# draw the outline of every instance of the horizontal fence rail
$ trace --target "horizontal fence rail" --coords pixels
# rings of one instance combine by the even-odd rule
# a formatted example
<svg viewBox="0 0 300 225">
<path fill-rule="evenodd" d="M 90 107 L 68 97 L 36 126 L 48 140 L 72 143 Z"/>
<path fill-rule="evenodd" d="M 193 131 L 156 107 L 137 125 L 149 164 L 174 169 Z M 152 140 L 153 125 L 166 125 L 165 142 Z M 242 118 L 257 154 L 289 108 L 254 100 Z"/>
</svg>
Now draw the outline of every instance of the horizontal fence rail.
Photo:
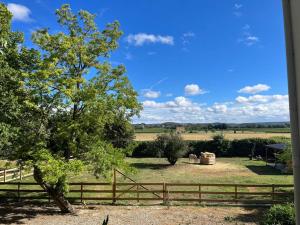
<svg viewBox="0 0 300 225">
<path fill-rule="evenodd" d="M 148 202 L 149 201 L 167 204 L 171 202 L 186 202 L 209 203 L 229 203 L 252 204 L 273 204 L 293 201 L 293 185 L 287 184 L 219 184 L 185 183 L 141 183 L 136 182 L 132 183 L 70 183 L 70 190 L 67 197 L 70 201 L 84 203 L 88 201 L 95 202 L 110 202 L 114 203 L 124 201 Z M 42 189 L 37 183 L 19 182 L 8 182 L 4 183 L 0 183 L 0 198 L 6 201 L 10 199 L 17 200 L 40 200 L 45 199 L 50 201 L 50 198 L 45 190 Z"/>
<path fill-rule="evenodd" d="M 20 166 L 20 168 L 16 168 L 0 170 L 0 182 L 4 182 L 4 183 L 16 180 L 21 180 L 26 177 L 34 175 L 33 174 L 33 170 L 31 169 L 29 170 L 24 168 L 23 170 Z"/>
</svg>

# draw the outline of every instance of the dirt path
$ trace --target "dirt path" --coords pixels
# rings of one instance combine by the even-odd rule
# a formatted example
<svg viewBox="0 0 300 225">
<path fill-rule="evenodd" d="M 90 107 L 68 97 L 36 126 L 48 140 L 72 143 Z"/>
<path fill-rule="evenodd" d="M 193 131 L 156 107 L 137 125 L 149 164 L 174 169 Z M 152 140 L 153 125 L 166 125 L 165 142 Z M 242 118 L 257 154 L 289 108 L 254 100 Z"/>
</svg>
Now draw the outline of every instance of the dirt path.
<svg viewBox="0 0 300 225">
<path fill-rule="evenodd" d="M 0 205 L 0 224 L 14 224 L 55 225 L 59 224 L 74 225 L 101 225 L 104 218 L 109 214 L 109 225 L 197 225 L 216 225 L 237 224 L 252 225 L 257 224 L 263 209 L 248 209 L 237 207 L 215 207 L 173 206 L 169 208 L 165 206 L 90 206 L 87 208 L 77 206 L 77 215 L 62 215 L 55 207 L 51 207 L 31 205 L 14 205 L 16 204 L 8 206 Z"/>
</svg>

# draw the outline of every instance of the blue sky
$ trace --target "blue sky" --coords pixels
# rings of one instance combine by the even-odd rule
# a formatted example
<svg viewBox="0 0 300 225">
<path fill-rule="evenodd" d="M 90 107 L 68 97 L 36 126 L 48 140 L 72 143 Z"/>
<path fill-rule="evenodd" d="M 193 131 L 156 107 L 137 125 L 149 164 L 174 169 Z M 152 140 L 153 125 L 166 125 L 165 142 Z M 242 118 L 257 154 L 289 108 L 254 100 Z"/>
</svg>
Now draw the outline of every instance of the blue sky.
<svg viewBox="0 0 300 225">
<path fill-rule="evenodd" d="M 37 28 L 48 27 L 54 32 L 60 31 L 54 13 L 55 9 L 68 2 L 74 11 L 85 9 L 98 15 L 96 21 L 100 29 L 108 22 L 118 20 L 124 33 L 120 41 L 120 48 L 113 53 L 110 60 L 115 65 L 122 63 L 126 66 L 128 75 L 134 87 L 138 91 L 140 102 L 145 106 L 139 118 L 134 118 L 134 122 L 156 123 L 169 121 L 178 122 L 246 122 L 289 121 L 283 20 L 280 0 L 228 0 L 224 1 L 210 0 L 191 0 L 187 1 L 177 0 L 105 0 L 97 1 L 87 0 L 83 1 L 41 0 L 16 0 L 14 1 L 4 1 L 14 14 L 13 29 L 25 32 L 27 45 L 31 45 L 30 38 L 31 32 Z"/>
</svg>

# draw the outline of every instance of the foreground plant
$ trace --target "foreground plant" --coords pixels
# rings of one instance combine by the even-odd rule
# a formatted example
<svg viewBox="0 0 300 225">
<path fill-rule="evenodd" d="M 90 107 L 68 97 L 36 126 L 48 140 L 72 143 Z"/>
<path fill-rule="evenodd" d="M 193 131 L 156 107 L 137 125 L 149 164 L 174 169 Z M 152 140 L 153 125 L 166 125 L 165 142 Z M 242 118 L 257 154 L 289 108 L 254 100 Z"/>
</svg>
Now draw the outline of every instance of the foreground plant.
<svg viewBox="0 0 300 225">
<path fill-rule="evenodd" d="M 118 40 L 122 33 L 119 29 L 119 22 L 108 24 L 104 30 L 100 31 L 94 22 L 95 16 L 86 11 L 82 10 L 75 15 L 71 10 L 69 5 L 64 5 L 56 11 L 58 22 L 64 31 L 54 34 L 45 29 L 34 32 L 32 39 L 37 46 L 37 50 L 30 49 L 23 47 L 19 51 L 22 41 L 21 34 L 10 31 L 10 25 L 11 15 L 3 5 L 1 5 L 0 22 L 1 42 L 6 43 L 1 45 L 2 58 L 0 62 L 6 66 L 1 68 L 0 87 L 3 91 L 0 96 L 1 108 L 5 107 L 6 114 L 0 116 L 0 144 L 0 153 L 11 159 L 21 159 L 34 167 L 34 178 L 49 194 L 63 212 L 74 212 L 73 208 L 65 198 L 65 194 L 68 190 L 68 177 L 81 172 L 85 164 L 92 168 L 96 176 L 110 177 L 112 168 L 117 167 L 126 169 L 127 165 L 124 161 L 125 153 L 123 149 L 131 139 L 130 119 L 139 113 L 141 107 L 137 100 L 137 94 L 133 89 L 125 73 L 125 67 L 121 65 L 113 68 L 107 60 L 110 53 L 118 47 Z M 12 82 L 8 82 L 7 71 L 11 71 Z M 12 100 L 6 101 L 6 96 L 10 96 Z M 87 78 L 93 73 L 93 78 Z M 114 140 L 117 135 L 120 139 Z"/>
</svg>

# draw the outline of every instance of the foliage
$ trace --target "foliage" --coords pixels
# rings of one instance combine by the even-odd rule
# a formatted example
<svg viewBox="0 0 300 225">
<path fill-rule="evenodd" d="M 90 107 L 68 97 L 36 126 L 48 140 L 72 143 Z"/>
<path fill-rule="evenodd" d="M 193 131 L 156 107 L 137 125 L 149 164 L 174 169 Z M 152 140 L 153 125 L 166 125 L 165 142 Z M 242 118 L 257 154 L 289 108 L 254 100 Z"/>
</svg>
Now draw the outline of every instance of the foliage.
<svg viewBox="0 0 300 225">
<path fill-rule="evenodd" d="M 132 150 L 132 154 L 131 154 L 127 156 L 138 157 L 142 157 L 140 158 L 149 157 L 159 157 L 162 151 L 162 150 L 155 147 L 155 142 L 151 141 L 146 141 L 142 142 L 135 142 L 134 141 L 135 145 Z"/>
<path fill-rule="evenodd" d="M 120 24 L 116 21 L 107 25 L 103 30 L 99 30 L 94 22 L 95 16 L 81 9 L 77 14 L 73 13 L 69 5 L 64 5 L 56 11 L 58 22 L 62 28 L 63 32 L 54 33 L 46 29 L 40 29 L 33 33 L 32 40 L 36 45 L 36 49 L 28 49 L 23 46 L 23 34 L 10 31 L 11 14 L 4 5 L 0 3 L 0 39 L 1 43 L 0 66 L 0 154 L 13 159 L 21 159 L 29 162 L 35 167 L 35 178 L 43 187 L 52 188 L 59 193 L 67 191 L 67 177 L 71 174 L 80 172 L 84 160 L 94 160 L 87 162 L 93 166 L 96 177 L 102 175 L 108 176 L 113 167 L 126 166 L 124 162 L 125 152 L 120 148 L 126 148 L 132 139 L 133 134 L 130 122 L 131 118 L 139 113 L 141 106 L 137 100 L 137 94 L 132 87 L 126 75 L 126 71 L 124 65 L 112 66 L 108 61 L 110 53 L 118 48 L 118 41 L 122 34 L 120 30 Z M 93 78 L 88 78 L 91 71 L 96 74 Z"/>
<path fill-rule="evenodd" d="M 104 128 L 104 138 L 112 143 L 115 148 L 127 148 L 133 140 L 134 136 L 134 130 L 130 123 L 127 121 L 122 120 L 117 118 L 117 120 L 112 123 L 107 123 Z"/>
<path fill-rule="evenodd" d="M 278 155 L 279 160 L 284 163 L 287 164 L 291 162 L 292 160 L 292 146 L 290 142 L 285 143 L 286 145 L 286 146 L 283 152 Z"/>
<path fill-rule="evenodd" d="M 28 164 L 31 163 L 41 171 L 42 175 L 42 179 L 54 188 L 60 191 L 65 193 L 69 191 L 68 180 L 68 175 L 77 175 L 81 172 L 83 168 L 83 164 L 81 160 L 76 160 L 66 161 L 61 158 L 55 158 L 48 150 L 44 149 L 43 150 L 37 151 L 34 155 L 34 160 L 31 162 L 27 162 Z"/>
<path fill-rule="evenodd" d="M 211 143 L 212 147 L 210 148 L 215 150 L 212 150 L 215 152 L 216 156 L 224 156 L 228 155 L 228 151 L 230 150 L 230 143 L 227 139 L 226 141 L 223 134 L 217 134 L 213 136 L 213 139 Z"/>
<path fill-rule="evenodd" d="M 218 138 L 219 139 L 204 141 L 185 141 L 187 146 L 188 150 L 184 156 L 188 156 L 188 154 L 195 154 L 199 156 L 201 152 L 209 151 L 214 153 L 218 156 L 224 157 L 247 157 L 251 154 L 251 150 L 255 143 L 254 157 L 259 155 L 263 157 L 265 156 L 265 145 L 271 144 L 280 143 L 290 142 L 290 139 L 286 138 L 269 138 L 271 139 L 256 138 L 233 140 L 232 141 Z M 156 153 L 159 150 L 155 148 L 155 142 L 147 142 L 137 142 L 136 146 L 133 150 L 132 157 L 158 157 Z"/>
<path fill-rule="evenodd" d="M 171 165 L 175 165 L 178 159 L 184 155 L 186 151 L 186 145 L 181 136 L 177 134 L 172 133 L 167 135 L 168 134 L 159 135 L 155 141 L 154 143 L 155 147 L 161 149 L 162 152 L 163 150 L 164 155 L 167 159 L 168 161 Z"/>
<path fill-rule="evenodd" d="M 32 130 L 34 122 L 29 111 L 28 102 L 30 102 L 31 98 L 28 94 L 24 83 L 26 75 L 36 68 L 35 65 L 39 54 L 34 50 L 30 50 L 22 46 L 23 40 L 23 34 L 19 32 L 11 32 L 11 22 L 12 14 L 7 9 L 5 5 L 0 3 L 0 156 L 9 157 L 14 157 L 19 149 L 21 144 L 19 143 L 25 143 L 24 139 L 30 135 L 30 132 L 25 134 L 26 127 Z"/>
<path fill-rule="evenodd" d="M 92 148 L 93 149 L 86 153 L 86 160 L 85 160 L 88 164 L 88 168 L 91 169 L 96 177 L 98 178 L 103 175 L 106 179 L 110 179 L 112 176 L 112 172 L 114 168 L 117 168 L 122 170 L 126 172 L 131 172 L 131 168 L 128 165 L 124 160 L 125 156 L 125 153 L 115 148 L 110 144 L 102 142 L 97 142 L 99 143 L 95 143 L 92 147 Z"/>
<path fill-rule="evenodd" d="M 291 204 L 288 204 L 284 205 L 276 205 L 272 206 L 264 216 L 263 221 L 262 219 L 261 225 L 296 225 L 295 214 L 295 209 L 293 205 Z"/>
</svg>

